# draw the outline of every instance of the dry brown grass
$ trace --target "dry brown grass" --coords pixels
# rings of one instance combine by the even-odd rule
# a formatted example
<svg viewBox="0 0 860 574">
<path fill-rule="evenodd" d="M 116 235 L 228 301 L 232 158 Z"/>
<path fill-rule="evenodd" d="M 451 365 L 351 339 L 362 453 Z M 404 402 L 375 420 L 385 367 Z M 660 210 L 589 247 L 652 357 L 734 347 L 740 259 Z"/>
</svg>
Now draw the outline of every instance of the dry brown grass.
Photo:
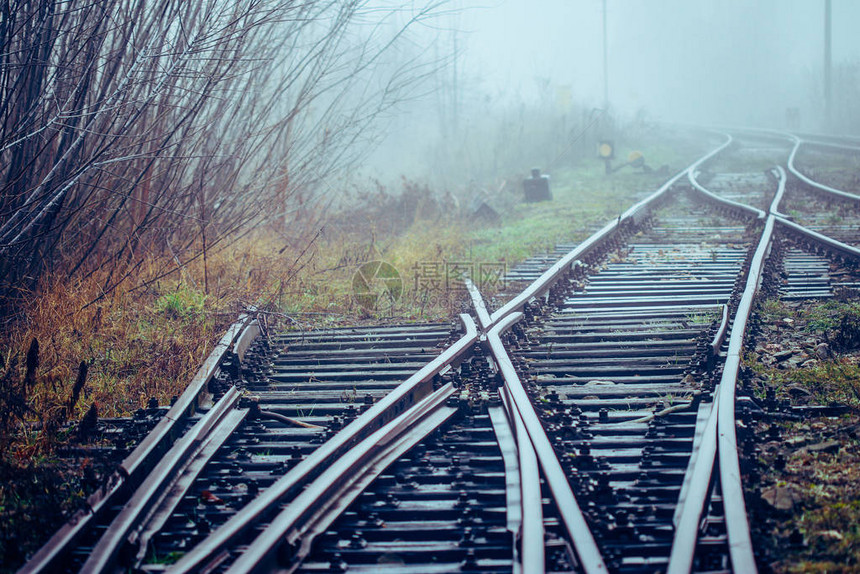
<svg viewBox="0 0 860 574">
<path fill-rule="evenodd" d="M 416 274 L 422 264 L 470 260 L 475 264 L 501 262 L 511 265 L 536 250 L 548 248 L 558 239 L 580 237 L 585 224 L 604 220 L 608 194 L 626 205 L 625 190 L 644 183 L 640 176 L 631 174 L 611 180 L 602 176 L 600 166 L 588 165 L 565 178 L 579 184 L 556 185 L 553 204 L 519 204 L 516 184 L 495 200 L 511 203 L 499 225 L 474 223 L 451 205 L 451 197 L 406 180 L 396 194 L 381 187 L 357 197 L 350 211 L 324 216 L 307 208 L 288 224 L 271 226 L 208 250 L 206 259 L 186 253 L 150 253 L 142 266 L 117 287 L 105 292 L 105 285 L 113 285 L 106 270 L 72 281 L 61 276 L 47 277 L 18 309 L 17 318 L 0 336 L 0 375 L 5 374 L 7 399 L 25 405 L 20 417 L 6 417 L 2 435 L 8 438 L 23 423 L 42 422 L 56 426 L 79 419 L 95 403 L 101 416 L 126 416 L 153 398 L 163 405 L 179 393 L 227 326 L 247 304 L 259 306 L 293 324 L 339 324 L 382 315 L 407 320 L 438 319 L 456 312 L 463 292 L 446 289 L 429 297 L 417 287 Z M 396 307 L 377 314 L 361 307 L 352 295 L 352 277 L 360 263 L 382 258 L 399 270 L 404 291 Z M 40 345 L 40 362 L 33 381 L 24 385 L 26 351 L 34 338 Z M 67 408 L 81 361 L 89 366 L 87 381 L 73 409 Z"/>
<path fill-rule="evenodd" d="M 67 426 L 75 424 L 95 404 L 100 416 L 125 416 L 146 405 L 151 397 L 164 406 L 183 389 L 210 350 L 247 302 L 260 302 L 275 310 L 274 301 L 280 296 L 284 301 L 293 296 L 290 287 L 302 281 L 310 266 L 302 264 L 310 254 L 299 245 L 287 248 L 272 239 L 278 234 L 270 232 L 244 238 L 233 245 L 208 254 L 209 293 L 204 286 L 202 260 L 196 260 L 175 273 L 154 281 L 176 261 L 172 258 L 150 256 L 133 278 L 105 295 L 106 271 L 74 282 L 55 277 L 46 280 L 16 308 L 17 320 L 0 333 L 0 507 L 0 572 L 13 570 L 64 520 L 99 483 L 103 465 L 115 462 L 57 457 L 62 447 L 76 439 Z M 27 373 L 27 353 L 34 339 L 39 342 L 38 364 Z M 82 361 L 89 367 L 85 384 L 75 392 L 75 384 Z"/>
<path fill-rule="evenodd" d="M 54 440 L 45 433 L 36 441 L 29 435 L 9 436 L 35 422 L 54 428 L 81 418 L 94 403 L 100 416 L 124 416 L 146 405 L 152 397 L 163 405 L 180 392 L 224 330 L 245 306 L 255 304 L 293 323 L 340 323 L 371 315 L 351 298 L 351 280 L 357 264 L 383 256 L 404 271 L 404 287 L 410 290 L 409 270 L 417 261 L 436 259 L 457 251 L 463 232 L 456 218 L 443 225 L 438 218 L 393 225 L 384 217 L 391 207 L 381 202 L 376 209 L 365 209 L 363 225 L 292 230 L 291 238 L 271 227 L 209 252 L 204 273 L 203 258 L 196 258 L 169 275 L 159 278 L 168 269 L 175 268 L 182 257 L 151 255 L 129 280 L 107 293 L 102 290 L 110 282 L 105 271 L 72 282 L 64 277 L 49 277 L 19 305 L 16 321 L 0 335 L 0 354 L 11 397 L 25 406 L 19 416 L 8 420 L 4 432 L 18 459 L 50 450 Z M 429 318 L 448 313 L 444 305 L 413 307 L 411 293 L 406 293 L 397 313 L 404 318 Z M 25 355 L 34 338 L 39 344 L 39 363 L 32 381 L 25 382 Z M 72 409 L 68 408 L 81 361 L 88 365 L 87 381 Z"/>
</svg>

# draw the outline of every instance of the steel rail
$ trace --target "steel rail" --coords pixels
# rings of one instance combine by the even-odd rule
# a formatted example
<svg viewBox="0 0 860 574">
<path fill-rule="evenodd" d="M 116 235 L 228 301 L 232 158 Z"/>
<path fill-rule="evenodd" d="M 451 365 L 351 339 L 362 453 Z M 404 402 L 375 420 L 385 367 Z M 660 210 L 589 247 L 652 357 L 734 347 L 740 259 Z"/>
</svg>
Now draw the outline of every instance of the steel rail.
<svg viewBox="0 0 860 574">
<path fill-rule="evenodd" d="M 496 324 L 508 315 L 522 310 L 527 303 L 547 292 L 562 276 L 569 269 L 580 259 L 610 236 L 623 225 L 638 223 L 647 216 L 653 203 L 660 198 L 683 177 L 727 148 L 732 142 L 731 136 L 726 136 L 726 141 L 668 180 L 658 190 L 625 211 L 616 219 L 606 225 L 565 255 L 531 284 L 521 293 L 491 315 L 492 325 Z"/>
<path fill-rule="evenodd" d="M 545 532 L 543 519 L 542 498 L 538 462 L 534 447 L 528 435 L 523 420 L 506 387 L 501 387 L 498 392 L 505 412 L 508 428 L 495 431 L 498 435 L 513 434 L 517 456 L 516 463 L 519 476 L 517 482 L 520 490 L 515 498 L 507 503 L 519 505 L 519 531 L 517 535 L 521 544 L 515 546 L 517 570 L 525 573 L 542 572 L 545 568 Z M 478 289 L 471 280 L 466 279 L 465 284 L 482 331 L 486 332 L 492 323 L 485 301 Z"/>
<path fill-rule="evenodd" d="M 735 419 L 735 392 L 741 359 L 740 355 L 747 322 L 752 311 L 752 304 L 759 285 L 766 255 L 773 240 L 774 228 L 778 224 L 843 256 L 860 259 L 860 249 L 848 245 L 787 220 L 779 212 L 779 205 L 785 193 L 786 174 L 782 167 L 777 167 L 778 189 L 768 209 L 769 213 L 762 236 L 751 262 L 746 285 L 736 312 L 722 377 L 714 393 L 715 400 L 693 465 L 690 482 L 677 522 L 667 574 L 679 574 L 689 572 L 692 568 L 701 517 L 706 505 L 716 454 L 720 457 L 720 485 L 722 489 L 732 567 L 735 572 L 756 572 L 755 565 L 745 508 L 738 461 Z"/>
<path fill-rule="evenodd" d="M 819 139 L 823 136 L 813 136 L 807 135 L 801 136 L 795 133 L 795 137 L 799 137 L 803 140 L 803 144 L 811 147 L 828 148 L 841 150 L 849 152 L 860 152 L 860 146 L 857 141 L 854 144 L 842 143 L 835 141 L 827 141 L 823 139 Z"/>
<path fill-rule="evenodd" d="M 697 181 L 699 171 L 690 171 L 688 174 L 688 179 L 693 188 L 695 189 L 709 201 L 729 209 L 753 215 L 758 219 L 765 219 L 766 213 L 762 210 L 746 204 L 721 197 L 708 190 Z"/>
<path fill-rule="evenodd" d="M 117 568 L 116 561 L 128 538 L 148 517 L 149 513 L 168 496 L 169 492 L 179 479 L 181 474 L 219 430 L 226 424 L 232 431 L 248 414 L 248 409 L 235 410 L 243 394 L 235 385 L 229 389 L 213 408 L 179 439 L 175 442 L 173 446 L 160 460 L 113 521 L 99 540 L 81 569 L 81 573 L 96 573 L 105 572 Z"/>
<path fill-rule="evenodd" d="M 740 477 L 739 460 L 736 441 L 735 394 L 746 324 L 752 311 L 752 304 L 759 285 L 766 255 L 772 242 L 776 216 L 769 215 L 750 264 L 745 287 L 736 310 L 721 380 L 714 394 L 714 403 L 694 464 L 691 481 L 676 528 L 667 573 L 676 574 L 689 572 L 692 566 L 701 518 L 707 503 L 715 457 L 719 454 L 719 474 L 724 503 L 730 558 L 734 572 L 755 573 L 756 568 Z"/>
<path fill-rule="evenodd" d="M 841 242 L 828 236 L 809 229 L 779 216 L 775 216 L 776 222 L 790 232 L 800 236 L 809 241 L 820 244 L 824 248 L 844 257 L 856 260 L 860 259 L 860 248 Z"/>
<path fill-rule="evenodd" d="M 590 529 L 571 489 L 564 471 L 558 459 L 500 338 L 503 333 L 524 316 L 518 312 L 512 312 L 496 323 L 486 335 L 486 339 L 504 381 L 504 386 L 510 398 L 514 410 L 518 413 L 533 446 L 539 464 L 555 501 L 582 570 L 587 574 L 606 573 L 607 568 Z"/>
<path fill-rule="evenodd" d="M 786 217 L 778 212 L 777 207 L 781 201 L 784 194 L 786 181 L 785 172 L 781 166 L 777 166 L 775 176 L 778 182 L 778 188 L 768 212 L 743 203 L 724 198 L 710 191 L 698 182 L 698 176 L 699 172 L 691 169 L 688 173 L 688 178 L 691 185 L 702 195 L 712 202 L 730 209 L 755 215 L 757 219 L 764 220 L 769 212 L 784 217 Z M 759 137 L 770 137 L 782 139 L 789 139 L 793 137 L 789 134 L 773 133 L 768 132 L 766 135 L 759 135 Z"/>
<path fill-rule="evenodd" d="M 810 143 L 796 136 L 793 136 L 795 144 L 789 156 L 787 164 L 790 171 L 799 179 L 808 185 L 813 188 L 850 201 L 860 202 L 860 196 L 831 187 L 813 180 L 804 174 L 797 168 L 794 163 L 796 155 L 801 145 Z"/>
<path fill-rule="evenodd" d="M 382 471 L 446 421 L 457 411 L 457 407 L 449 407 L 444 404 L 455 392 L 454 386 L 450 382 L 422 400 L 369 436 L 336 461 L 307 486 L 249 545 L 226 571 L 231 574 L 245 574 L 253 572 L 270 572 L 279 568 L 289 572 L 295 571 L 300 565 L 301 560 L 309 554 L 313 539 L 325 530 Z M 295 550 L 293 554 L 282 553 L 278 557 L 277 552 L 282 545 Z"/>
<path fill-rule="evenodd" d="M 794 135 L 806 140 L 820 142 L 830 142 L 839 145 L 839 142 L 852 142 L 845 145 L 860 145 L 860 136 L 843 134 L 845 135 L 838 135 L 809 132 L 793 132 Z"/>
<path fill-rule="evenodd" d="M 128 494 L 139 485 L 164 452 L 169 449 L 180 433 L 179 427 L 193 414 L 196 409 L 209 401 L 208 385 L 225 357 L 231 350 L 241 361 L 249 344 L 260 332 L 259 322 L 253 317 L 254 309 L 240 315 L 237 321 L 232 324 L 204 361 L 181 396 L 137 447 L 123 461 L 102 487 L 87 498 L 85 508 L 79 511 L 53 535 L 19 571 L 22 574 L 32 574 L 57 571 L 62 568 L 61 562 L 91 525 L 96 517 L 100 516 L 110 507 L 122 504 L 124 494 Z"/>
<path fill-rule="evenodd" d="M 691 573 L 700 529 L 701 517 L 708 502 L 708 495 L 712 488 L 713 470 L 717 452 L 717 443 L 716 439 L 719 402 L 714 401 L 699 442 L 698 449 L 694 450 L 690 463 L 692 470 L 687 476 L 682 487 L 683 498 L 679 499 L 680 513 L 676 513 L 674 536 L 666 574 L 686 574 Z M 719 391 L 719 385 L 714 391 L 716 396 Z"/>
<path fill-rule="evenodd" d="M 513 562 L 513 574 L 520 574 L 524 572 L 522 562 L 522 553 L 517 547 L 517 541 L 520 537 L 523 523 L 523 506 L 522 493 L 523 489 L 520 472 L 520 466 L 518 448 L 507 410 L 507 406 L 488 406 L 488 412 L 504 463 L 505 471 L 506 503 L 506 526 L 512 537 L 515 556 Z"/>
<path fill-rule="evenodd" d="M 756 128 L 721 125 L 723 126 L 710 126 L 709 130 L 714 131 L 738 134 L 742 134 L 748 137 L 759 139 L 768 139 L 786 141 L 792 144 L 798 139 L 811 146 L 830 147 L 856 151 L 860 151 L 860 136 L 840 136 L 816 133 L 809 133 L 794 131 L 790 132 L 782 130 L 767 128 Z"/>
<path fill-rule="evenodd" d="M 786 178 L 784 170 L 780 166 L 777 170 L 778 187 L 770 206 L 764 229 L 751 261 L 744 290 L 736 310 L 721 379 L 714 392 L 714 403 L 697 450 L 690 462 L 692 470 L 684 498 L 678 501 L 682 511 L 678 515 L 667 574 L 679 574 L 691 572 L 701 519 L 711 490 L 714 464 L 719 453 L 719 468 L 731 562 L 735 572 L 757 572 L 755 563 L 741 484 L 736 438 L 735 395 L 743 341 L 753 302 L 760 283 L 765 258 L 772 242 L 777 210 L 783 196 Z M 699 184 L 700 191 L 711 193 Z M 727 310 L 722 325 L 726 325 Z"/>
<path fill-rule="evenodd" d="M 300 462 L 236 514 L 183 556 L 169 571 L 178 573 L 197 571 L 214 560 L 235 540 L 254 527 L 260 520 L 288 497 L 310 482 L 338 457 L 342 456 L 354 446 L 384 426 L 423 398 L 433 393 L 433 380 L 466 354 L 478 339 L 477 328 L 472 318 L 465 314 L 460 316 L 466 332 L 461 338 L 367 410 Z"/>
<path fill-rule="evenodd" d="M 736 387 L 747 323 L 752 311 L 753 302 L 760 283 L 766 256 L 772 243 L 775 216 L 769 215 L 761 238 L 751 261 L 744 290 L 736 311 L 717 399 L 719 403 L 717 423 L 720 479 L 729 545 L 730 557 L 734 572 L 753 573 L 757 571 L 755 562 L 741 481 L 736 432 L 735 403 Z"/>
<path fill-rule="evenodd" d="M 556 500 L 580 561 L 587 572 L 603 572 L 606 568 L 558 461 L 501 342 L 500 334 L 520 318 L 519 310 L 530 301 L 543 294 L 579 259 L 624 225 L 637 223 L 649 214 L 651 206 L 686 174 L 691 179 L 694 170 L 729 146 L 732 140 L 729 135 L 725 142 L 674 176 L 648 197 L 633 206 L 562 258 L 516 298 L 490 316 L 484 305 L 476 310 L 488 343 L 505 381 L 505 387 L 501 395 L 518 445 L 530 441 Z M 271 512 L 271 507 L 327 471 L 323 468 L 382 428 L 432 392 L 432 380 L 465 355 L 479 336 L 469 316 L 461 316 L 467 333 L 434 360 L 408 379 L 304 460 L 174 565 L 173 571 L 186 572 L 207 564 L 232 541 L 252 527 L 261 513 Z M 180 398 L 131 455 L 127 457 L 104 490 L 91 498 L 90 509 L 76 517 L 52 538 L 53 545 L 45 545 L 21 572 L 40 572 L 54 566 L 84 531 L 95 516 L 117 501 L 120 492 L 146 483 L 147 501 L 154 496 L 149 479 L 141 475 L 157 463 L 157 457 L 174 443 L 177 423 L 185 421 L 199 406 L 209 401 L 207 386 L 230 347 L 241 360 L 250 342 L 260 331 L 259 324 L 245 314 L 225 335 L 204 363 Z M 117 554 L 100 551 L 90 558 L 86 571 L 99 571 Z M 128 521 L 130 510 L 116 519 L 124 526 L 107 538 L 124 539 L 133 528 Z M 519 458 L 528 457 L 527 449 L 518 448 Z M 523 531 L 531 531 L 526 527 L 527 517 L 523 514 Z M 537 550 L 528 552 L 530 556 L 538 556 Z M 540 557 L 544 550 L 541 542 Z"/>
<path fill-rule="evenodd" d="M 789 216 L 782 214 L 779 210 L 779 206 L 784 197 L 787 178 L 785 171 L 782 166 L 777 166 L 775 169 L 775 176 L 777 180 L 777 190 L 768 209 L 768 212 L 780 218 L 789 219 Z"/>
<path fill-rule="evenodd" d="M 709 346 L 709 355 L 711 360 L 718 356 L 719 351 L 723 344 L 729 327 L 729 312 L 728 305 L 722 304 L 721 319 L 720 324 Z"/>
<path fill-rule="evenodd" d="M 488 310 L 487 305 L 483 297 L 480 293 L 477 287 L 469 278 L 465 278 L 464 282 L 474 310 L 478 319 L 478 325 L 483 332 L 491 328 L 493 323 L 491 316 Z"/>
<path fill-rule="evenodd" d="M 520 501 L 522 510 L 522 529 L 520 533 L 519 560 L 523 573 L 544 572 L 545 566 L 545 533 L 538 459 L 525 427 L 524 422 L 510 395 L 509 389 L 505 386 L 499 389 L 499 395 L 513 430 L 517 446 L 521 491 Z"/>
<path fill-rule="evenodd" d="M 129 545 L 138 549 L 134 567 L 139 568 L 146 557 L 150 541 L 166 524 L 204 469 L 220 449 L 247 417 L 249 409 L 235 408 L 225 418 L 224 422 L 210 433 L 210 437 L 194 458 L 186 464 L 182 472 L 173 483 L 171 488 L 161 496 L 159 504 L 148 515 L 146 519 L 128 538 Z"/>
<path fill-rule="evenodd" d="M 799 132 L 795 131 L 789 132 L 781 130 L 765 128 L 755 128 L 731 126 L 711 127 L 712 130 L 739 134 L 743 134 L 749 137 L 761 139 L 770 139 L 787 141 L 793 145 L 799 138 L 804 144 L 815 147 L 828 147 L 853 151 L 860 151 L 860 136 L 838 136 L 826 134 Z"/>
<path fill-rule="evenodd" d="M 784 214 L 779 211 L 779 205 L 784 195 L 786 179 L 785 171 L 780 165 L 777 169 L 779 174 L 779 188 L 770 207 L 770 213 L 774 215 L 777 223 L 788 231 L 800 236 L 809 241 L 820 244 L 825 248 L 841 256 L 856 260 L 860 258 L 860 249 L 851 245 L 846 244 L 821 233 L 811 230 L 792 221 Z M 793 167 L 793 162 L 790 157 L 788 166 L 797 177 L 799 173 Z M 792 150 L 792 158 L 797 149 L 798 145 Z M 811 185 L 819 185 L 812 181 Z M 854 196 L 859 200 L 860 196 Z"/>
</svg>

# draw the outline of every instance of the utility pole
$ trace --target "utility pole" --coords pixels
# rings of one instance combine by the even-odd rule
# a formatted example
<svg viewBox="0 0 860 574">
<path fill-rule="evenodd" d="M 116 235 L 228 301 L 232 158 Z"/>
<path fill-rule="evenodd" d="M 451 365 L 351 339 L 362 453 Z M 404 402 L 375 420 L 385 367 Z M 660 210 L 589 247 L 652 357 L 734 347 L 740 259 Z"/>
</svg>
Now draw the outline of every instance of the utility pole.
<svg viewBox="0 0 860 574">
<path fill-rule="evenodd" d="M 603 91 L 603 103 L 604 113 L 608 112 L 609 101 L 608 90 L 608 50 L 607 27 L 607 0 L 603 0 L 602 3 L 603 29 L 603 78 L 604 82 Z M 830 0 L 827 0 L 829 6 Z"/>
<path fill-rule="evenodd" d="M 453 32 L 453 50 L 454 56 L 452 64 L 452 88 L 451 115 L 452 130 L 455 136 L 458 132 L 459 116 L 459 95 L 458 66 L 459 55 L 458 36 L 458 26 L 456 23 Z"/>
<path fill-rule="evenodd" d="M 832 87 L 831 68 L 832 64 L 831 41 L 831 0 L 825 0 L 824 44 L 824 87 L 825 109 L 825 128 L 829 130 L 832 126 Z"/>
</svg>

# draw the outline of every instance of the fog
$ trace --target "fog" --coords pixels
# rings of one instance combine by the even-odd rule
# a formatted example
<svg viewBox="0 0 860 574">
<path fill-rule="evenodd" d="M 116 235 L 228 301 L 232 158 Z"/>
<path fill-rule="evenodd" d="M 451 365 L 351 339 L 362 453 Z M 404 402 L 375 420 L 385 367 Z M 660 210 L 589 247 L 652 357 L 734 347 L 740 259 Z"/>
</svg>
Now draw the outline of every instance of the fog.
<svg viewBox="0 0 860 574">
<path fill-rule="evenodd" d="M 812 116 L 821 113 L 821 81 L 823 62 L 824 0 L 607 0 L 609 95 L 611 107 L 623 113 L 643 108 L 656 118 L 681 121 L 773 124 L 783 120 L 785 106 L 801 106 Z M 489 7 L 467 9 L 461 17 L 467 43 L 462 56 L 464 68 L 494 92 L 534 97 L 534 78 L 550 78 L 555 85 L 570 85 L 574 100 L 602 106 L 603 88 L 602 0 L 544 0 L 538 4 L 524 0 L 509 0 Z M 860 39 L 853 28 L 860 19 L 860 4 L 851 0 L 834 0 L 832 17 L 833 65 L 860 58 Z"/>
<path fill-rule="evenodd" d="M 617 122 L 636 118 L 650 121 L 801 129 L 809 131 L 860 131 L 860 118 L 856 109 L 860 56 L 860 38 L 853 29 L 860 20 L 860 1 L 832 0 L 832 41 L 833 99 L 830 125 L 825 120 L 824 89 L 824 0 L 606 0 L 608 109 Z M 450 148 L 468 130 L 491 114 L 511 115 L 511 110 L 535 109 L 578 118 L 596 108 L 604 108 L 603 0 L 510 0 L 485 2 L 456 0 L 449 4 L 450 12 L 441 17 L 416 40 L 430 56 L 456 52 L 456 60 L 438 71 L 427 96 L 404 103 L 390 119 L 386 141 L 368 165 L 377 172 L 396 163 L 402 172 L 432 158 L 428 150 L 437 143 Z M 796 115 L 792 126 L 789 109 Z"/>
</svg>

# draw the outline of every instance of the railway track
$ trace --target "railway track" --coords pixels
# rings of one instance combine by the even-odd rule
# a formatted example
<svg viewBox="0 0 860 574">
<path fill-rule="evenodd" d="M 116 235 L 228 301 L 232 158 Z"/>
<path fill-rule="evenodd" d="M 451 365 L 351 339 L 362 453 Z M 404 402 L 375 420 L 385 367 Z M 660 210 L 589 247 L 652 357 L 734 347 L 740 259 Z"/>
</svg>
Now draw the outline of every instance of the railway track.
<svg viewBox="0 0 860 574">
<path fill-rule="evenodd" d="M 860 258 L 850 221 L 835 227 L 815 218 L 820 205 L 840 204 L 840 218 L 853 217 L 857 195 L 815 181 L 794 164 L 801 146 L 847 146 L 771 133 L 737 133 L 580 244 L 561 246 L 553 256 L 531 259 L 508 275 L 521 289 L 495 308 L 470 284 L 471 311 L 450 324 L 424 324 L 335 329 L 301 333 L 274 333 L 252 313 L 242 317 L 223 338 L 189 386 L 87 506 L 26 564 L 22 572 L 104 572 L 108 571 L 229 572 L 755 572 L 756 559 L 745 509 L 737 436 L 738 382 L 747 324 L 767 266 L 779 265 L 788 280 L 779 288 L 784 298 L 827 297 L 855 286 L 852 273 L 840 270 Z"/>
</svg>

